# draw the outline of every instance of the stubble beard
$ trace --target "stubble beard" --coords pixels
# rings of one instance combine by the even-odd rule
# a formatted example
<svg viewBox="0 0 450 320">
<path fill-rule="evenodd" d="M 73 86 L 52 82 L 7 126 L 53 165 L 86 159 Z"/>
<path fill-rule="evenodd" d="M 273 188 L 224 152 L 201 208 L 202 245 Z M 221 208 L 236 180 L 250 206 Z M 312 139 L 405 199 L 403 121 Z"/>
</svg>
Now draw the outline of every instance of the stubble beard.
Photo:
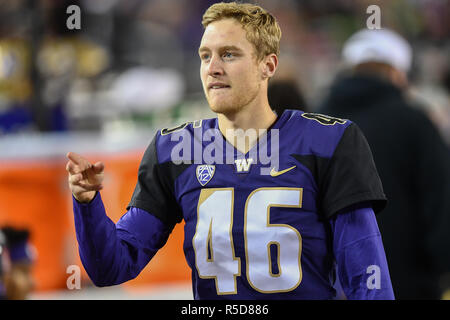
<svg viewBox="0 0 450 320">
<path fill-rule="evenodd" d="M 252 103 L 256 98 L 262 85 L 258 83 L 251 91 L 243 89 L 241 93 L 229 93 L 233 95 L 230 100 L 229 97 L 220 99 L 220 101 L 216 102 L 206 94 L 206 97 L 211 110 L 216 113 L 225 115 L 226 116 L 235 114 L 245 109 L 245 107 Z"/>
</svg>

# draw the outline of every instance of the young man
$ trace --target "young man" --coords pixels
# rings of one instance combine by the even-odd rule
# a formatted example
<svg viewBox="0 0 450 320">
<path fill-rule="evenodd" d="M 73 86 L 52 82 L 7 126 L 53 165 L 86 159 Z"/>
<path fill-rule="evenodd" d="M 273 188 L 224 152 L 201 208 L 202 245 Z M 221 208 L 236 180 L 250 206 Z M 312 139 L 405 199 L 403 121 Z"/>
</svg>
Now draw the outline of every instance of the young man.
<svg viewBox="0 0 450 320">
<path fill-rule="evenodd" d="M 92 281 L 98 286 L 115 285 L 136 277 L 167 239 L 175 224 L 185 219 L 184 249 L 187 261 L 192 270 L 194 299 L 332 299 L 336 293 L 333 288 L 334 260 L 339 265 L 340 279 L 349 299 L 394 299 L 388 269 L 374 213 L 383 209 L 386 200 L 367 143 L 356 125 L 346 120 L 288 110 L 278 116 L 272 112 L 267 99 L 267 86 L 277 67 L 281 32 L 275 19 L 262 8 L 250 4 L 220 3 L 210 7 L 203 16 L 204 33 L 199 49 L 201 64 L 200 74 L 206 98 L 217 118 L 183 124 L 176 128 L 159 130 L 144 155 L 138 173 L 138 181 L 127 211 L 116 225 L 107 217 L 99 192 L 102 188 L 104 166 L 100 161 L 93 165 L 78 154 L 68 153 L 69 184 L 73 194 L 76 231 L 81 259 Z"/>
</svg>

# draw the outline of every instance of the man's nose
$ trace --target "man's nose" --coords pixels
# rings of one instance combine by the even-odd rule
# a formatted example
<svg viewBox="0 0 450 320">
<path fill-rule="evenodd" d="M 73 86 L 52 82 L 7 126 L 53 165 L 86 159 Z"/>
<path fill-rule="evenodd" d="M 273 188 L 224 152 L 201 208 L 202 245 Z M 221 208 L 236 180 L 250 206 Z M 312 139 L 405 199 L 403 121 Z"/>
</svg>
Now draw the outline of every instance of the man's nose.
<svg viewBox="0 0 450 320">
<path fill-rule="evenodd" d="M 208 75 L 213 76 L 223 75 L 224 72 L 223 67 L 223 63 L 219 56 L 215 55 L 214 54 L 211 58 L 211 59 L 208 66 Z"/>
</svg>

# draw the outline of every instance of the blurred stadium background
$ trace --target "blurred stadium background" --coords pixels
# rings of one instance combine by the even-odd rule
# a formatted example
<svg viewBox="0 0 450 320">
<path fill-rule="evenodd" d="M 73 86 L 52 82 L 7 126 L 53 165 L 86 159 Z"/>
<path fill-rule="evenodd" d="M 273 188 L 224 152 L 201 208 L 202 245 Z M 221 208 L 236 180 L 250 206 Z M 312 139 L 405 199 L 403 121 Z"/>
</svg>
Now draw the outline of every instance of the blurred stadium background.
<svg viewBox="0 0 450 320">
<path fill-rule="evenodd" d="M 0 0 L 0 226 L 6 224 L 29 229 L 38 257 L 32 272 L 37 285 L 31 299 L 192 299 L 190 274 L 182 250 L 183 226 L 178 225 L 166 245 L 135 280 L 112 288 L 94 288 L 84 271 L 78 256 L 73 221 L 71 198 L 66 179 L 65 154 L 69 151 L 81 153 L 93 161 L 104 161 L 106 165 L 106 188 L 102 193 L 109 217 L 116 222 L 122 215 L 134 189 L 139 162 L 156 129 L 192 120 L 213 116 L 203 96 L 199 74 L 198 45 L 202 35 L 201 16 L 208 6 L 217 1 L 201 0 L 103 0 L 87 1 L 39 0 Z M 279 70 L 273 81 L 288 80 L 296 84 L 312 110 L 340 68 L 340 50 L 343 43 L 354 31 L 366 27 L 367 7 L 375 3 L 381 10 L 381 26 L 394 29 L 410 41 L 414 49 L 414 67 L 410 75 L 412 95 L 424 102 L 425 110 L 440 129 L 445 139 L 450 143 L 450 2 L 445 0 L 352 1 L 348 0 L 259 0 L 259 4 L 271 11 L 279 21 L 283 32 Z M 80 265 L 82 281 L 80 290 L 67 290 L 67 267 L 71 265 Z M 81 8 L 81 30 L 69 30 L 65 24 L 69 16 L 65 9 L 74 3 Z"/>
</svg>

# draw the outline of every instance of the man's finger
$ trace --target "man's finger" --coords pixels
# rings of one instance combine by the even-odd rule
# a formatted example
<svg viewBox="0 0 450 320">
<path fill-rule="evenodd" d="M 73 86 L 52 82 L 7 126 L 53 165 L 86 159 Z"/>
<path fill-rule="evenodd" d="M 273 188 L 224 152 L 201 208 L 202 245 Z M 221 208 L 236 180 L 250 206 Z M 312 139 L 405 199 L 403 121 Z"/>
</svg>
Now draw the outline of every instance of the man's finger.
<svg viewBox="0 0 450 320">
<path fill-rule="evenodd" d="M 69 183 L 78 185 L 81 180 L 83 180 L 83 176 L 82 173 L 78 173 L 76 174 L 70 175 L 69 178 Z"/>
<path fill-rule="evenodd" d="M 76 174 L 80 172 L 79 168 L 75 163 L 70 160 L 69 160 L 66 165 L 66 170 L 71 174 Z"/>
<path fill-rule="evenodd" d="M 81 182 L 77 182 L 79 183 L 75 184 L 79 186 L 87 191 L 99 191 L 104 188 L 102 184 L 92 184 Z"/>
<path fill-rule="evenodd" d="M 104 169 L 104 164 L 102 162 L 98 162 L 94 164 L 93 168 L 95 173 L 98 174 L 102 173 Z"/>
<path fill-rule="evenodd" d="M 87 163 L 89 163 L 87 159 L 84 158 L 80 155 L 76 153 L 72 152 L 68 152 L 66 156 L 67 156 L 67 158 L 74 162 L 76 165 L 83 166 Z"/>
<path fill-rule="evenodd" d="M 80 156 L 77 154 L 73 152 L 68 152 L 66 155 L 66 157 L 72 161 L 77 164 L 79 164 Z"/>
<path fill-rule="evenodd" d="M 72 152 L 68 152 L 67 155 L 68 158 L 75 163 L 79 167 L 80 171 L 83 171 L 91 168 L 92 166 L 92 164 L 86 159 L 80 155 L 76 153 Z"/>
</svg>

